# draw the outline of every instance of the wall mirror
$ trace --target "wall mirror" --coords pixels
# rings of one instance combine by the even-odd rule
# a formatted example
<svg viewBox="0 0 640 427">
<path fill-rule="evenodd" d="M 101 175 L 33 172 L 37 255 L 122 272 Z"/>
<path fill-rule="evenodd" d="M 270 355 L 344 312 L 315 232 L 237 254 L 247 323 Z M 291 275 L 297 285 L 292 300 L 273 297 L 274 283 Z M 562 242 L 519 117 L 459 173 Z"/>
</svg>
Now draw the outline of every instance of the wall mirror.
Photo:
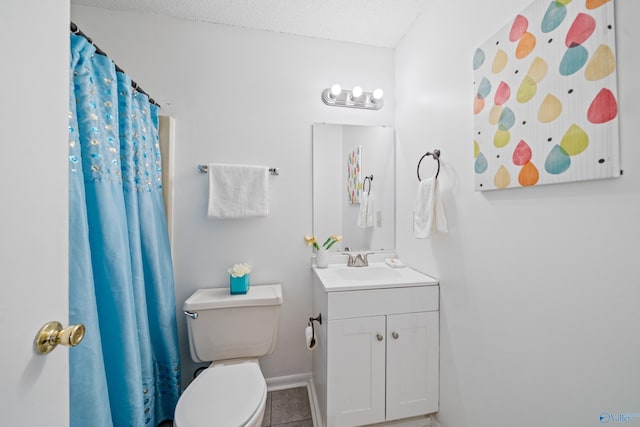
<svg viewBox="0 0 640 427">
<path fill-rule="evenodd" d="M 388 252 L 395 250 L 395 134 L 393 128 L 382 126 L 366 126 L 322 123 L 313 125 L 312 140 L 313 165 L 312 170 L 313 196 L 313 232 L 321 244 L 331 234 L 343 235 L 343 240 L 334 245 L 330 250 L 339 252 L 348 247 L 353 251 Z"/>
</svg>

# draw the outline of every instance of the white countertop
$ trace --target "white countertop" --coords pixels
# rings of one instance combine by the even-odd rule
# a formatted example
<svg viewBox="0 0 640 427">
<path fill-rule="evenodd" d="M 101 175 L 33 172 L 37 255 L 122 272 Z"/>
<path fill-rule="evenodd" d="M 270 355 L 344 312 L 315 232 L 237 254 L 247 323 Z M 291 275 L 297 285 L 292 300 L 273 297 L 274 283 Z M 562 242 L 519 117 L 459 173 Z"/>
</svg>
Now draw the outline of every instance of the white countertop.
<svg viewBox="0 0 640 427">
<path fill-rule="evenodd" d="M 369 263 L 369 267 L 348 267 L 343 264 L 331 264 L 326 268 L 313 267 L 315 273 L 326 292 L 360 290 L 371 289 L 405 287 L 416 286 L 429 286 L 438 285 L 438 280 L 409 267 L 393 268 L 382 262 L 379 263 Z"/>
</svg>

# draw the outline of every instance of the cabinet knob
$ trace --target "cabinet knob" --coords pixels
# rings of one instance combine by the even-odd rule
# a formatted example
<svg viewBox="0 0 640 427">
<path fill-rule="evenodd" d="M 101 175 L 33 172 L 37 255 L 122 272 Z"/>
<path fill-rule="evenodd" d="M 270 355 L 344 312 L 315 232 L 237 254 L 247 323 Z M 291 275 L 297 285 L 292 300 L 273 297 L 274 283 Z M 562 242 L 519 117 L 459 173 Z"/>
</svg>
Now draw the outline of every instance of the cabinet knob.
<svg viewBox="0 0 640 427">
<path fill-rule="evenodd" d="M 397 340 L 399 338 L 399 334 L 398 333 L 394 331 L 393 333 L 392 331 L 392 337 Z"/>
<path fill-rule="evenodd" d="M 382 335 L 378 333 L 376 336 L 377 340 L 379 341 L 383 341 L 384 338 L 383 335 Z"/>
</svg>

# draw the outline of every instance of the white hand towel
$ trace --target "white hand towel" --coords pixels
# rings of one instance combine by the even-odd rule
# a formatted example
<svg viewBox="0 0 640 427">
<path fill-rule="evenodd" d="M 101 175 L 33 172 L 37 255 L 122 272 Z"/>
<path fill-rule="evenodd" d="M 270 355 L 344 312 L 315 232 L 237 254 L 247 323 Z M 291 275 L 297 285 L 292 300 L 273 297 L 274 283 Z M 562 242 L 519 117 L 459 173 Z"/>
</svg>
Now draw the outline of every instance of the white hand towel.
<svg viewBox="0 0 640 427">
<path fill-rule="evenodd" d="M 431 238 L 434 233 L 448 233 L 448 227 L 443 205 L 439 191 L 437 179 L 433 178 L 423 179 L 419 184 L 416 199 L 416 204 L 414 218 L 414 234 L 416 238 Z"/>
<path fill-rule="evenodd" d="M 360 206 L 357 219 L 357 227 L 363 228 L 372 227 L 374 226 L 374 217 L 375 199 L 373 195 L 368 193 L 362 193 L 360 200 Z"/>
<path fill-rule="evenodd" d="M 208 214 L 209 218 L 234 218 L 267 216 L 269 208 L 268 166 L 219 164 L 212 163 L 208 165 L 209 185 L 209 193 Z"/>
</svg>

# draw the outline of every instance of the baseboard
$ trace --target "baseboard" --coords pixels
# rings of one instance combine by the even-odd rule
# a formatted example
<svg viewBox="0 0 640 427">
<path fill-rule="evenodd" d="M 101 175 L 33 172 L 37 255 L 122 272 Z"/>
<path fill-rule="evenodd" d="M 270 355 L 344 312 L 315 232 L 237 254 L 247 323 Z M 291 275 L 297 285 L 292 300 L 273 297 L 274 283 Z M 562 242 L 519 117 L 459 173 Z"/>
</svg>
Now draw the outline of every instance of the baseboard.
<svg viewBox="0 0 640 427">
<path fill-rule="evenodd" d="M 432 414 L 431 416 L 430 414 L 431 426 L 434 427 L 441 427 L 443 426 L 439 423 L 434 414 Z"/>
<path fill-rule="evenodd" d="M 310 375 L 308 388 L 309 394 L 309 399 L 311 407 L 313 422 L 314 427 L 319 427 L 323 426 L 322 422 L 322 418 L 320 412 L 314 381 L 312 376 Z"/>
<path fill-rule="evenodd" d="M 431 418 L 428 416 L 420 416 L 398 420 L 390 421 L 386 421 L 381 423 L 371 424 L 366 427 L 431 427 Z"/>
<path fill-rule="evenodd" d="M 311 373 L 303 373 L 305 374 L 300 374 L 285 376 L 269 378 L 266 379 L 267 387 L 267 391 L 273 391 L 286 389 L 300 387 L 308 387 L 311 377 Z"/>
</svg>

